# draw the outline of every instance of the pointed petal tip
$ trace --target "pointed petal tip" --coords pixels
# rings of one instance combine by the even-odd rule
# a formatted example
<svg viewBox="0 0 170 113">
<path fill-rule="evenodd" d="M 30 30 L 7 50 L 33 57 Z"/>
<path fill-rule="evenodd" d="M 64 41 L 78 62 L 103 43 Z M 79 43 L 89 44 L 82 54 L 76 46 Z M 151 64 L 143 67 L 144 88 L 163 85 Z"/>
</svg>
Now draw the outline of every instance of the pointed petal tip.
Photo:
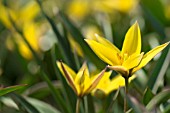
<svg viewBox="0 0 170 113">
<path fill-rule="evenodd" d="M 84 39 L 84 41 L 88 43 L 88 42 L 92 40 L 93 39 Z"/>
<path fill-rule="evenodd" d="M 63 60 L 56 60 L 56 64 L 59 65 L 62 61 Z"/>
<path fill-rule="evenodd" d="M 134 25 L 137 27 L 139 26 L 138 21 L 136 20 Z"/>
<path fill-rule="evenodd" d="M 165 47 L 169 45 L 170 41 L 167 42 L 163 44 L 161 44 Z"/>
<path fill-rule="evenodd" d="M 99 35 L 97 33 L 93 34 L 97 37 L 99 37 Z"/>
</svg>

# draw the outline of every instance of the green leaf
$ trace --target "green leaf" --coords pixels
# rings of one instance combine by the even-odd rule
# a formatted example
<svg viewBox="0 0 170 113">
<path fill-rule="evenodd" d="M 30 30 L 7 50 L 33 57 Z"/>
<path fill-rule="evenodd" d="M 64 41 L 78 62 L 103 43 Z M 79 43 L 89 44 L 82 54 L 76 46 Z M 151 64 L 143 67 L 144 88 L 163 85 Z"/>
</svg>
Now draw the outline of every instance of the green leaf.
<svg viewBox="0 0 170 113">
<path fill-rule="evenodd" d="M 151 73 L 151 76 L 150 74 L 149 79 L 147 85 L 151 90 L 155 87 L 153 86 L 158 84 L 156 84 L 157 82 L 156 81 L 159 76 L 159 73 L 162 68 L 164 63 L 166 63 L 165 59 L 166 59 L 169 49 L 169 47 L 166 47 L 162 52 L 161 56 L 157 62 L 156 65 Z"/>
<path fill-rule="evenodd" d="M 89 56 L 89 58 L 97 67 L 101 69 L 104 68 L 104 63 L 95 55 L 87 44 L 84 40 L 84 36 L 83 36 L 78 28 L 72 23 L 71 22 L 61 11 L 59 14 L 59 16 L 61 21 L 64 25 L 66 28 L 71 34 L 75 40 L 76 41 L 79 43 L 82 48 L 83 51 L 88 58 Z"/>
<path fill-rule="evenodd" d="M 164 7 L 161 1 L 159 0 L 141 0 L 142 3 L 152 14 L 153 15 L 159 20 L 164 23 L 165 23 L 166 20 L 164 11 Z M 154 6 L 153 4 L 154 2 Z"/>
<path fill-rule="evenodd" d="M 150 100 L 154 97 L 154 95 L 150 89 L 151 88 L 146 88 L 146 90 L 144 92 L 143 101 L 144 105 L 147 105 Z"/>
<path fill-rule="evenodd" d="M 34 106 L 40 113 L 62 113 L 60 112 L 56 109 L 50 105 L 42 101 L 32 98 L 25 98 L 28 102 Z"/>
<path fill-rule="evenodd" d="M 15 85 L 17 86 L 12 86 L 0 89 L 0 96 L 1 96 L 14 91 L 22 88 L 26 86 L 27 85 Z"/>
<path fill-rule="evenodd" d="M 144 12 L 144 14 L 149 21 L 149 23 L 151 23 L 154 29 L 160 34 L 162 38 L 165 38 L 166 36 L 164 30 L 165 30 L 164 27 L 163 22 L 165 25 L 166 19 L 164 13 L 163 5 L 161 4 L 160 0 L 141 0 L 142 5 L 141 3 L 141 5 Z M 154 6 L 153 4 L 154 2 Z"/>
<path fill-rule="evenodd" d="M 13 94 L 12 96 L 15 102 L 20 104 L 21 105 L 17 107 L 23 108 L 29 113 L 40 113 L 35 107 L 26 100 L 21 96 L 16 94 Z M 21 110 L 22 110 L 22 109 L 21 108 Z"/>
<path fill-rule="evenodd" d="M 168 89 L 166 90 L 161 92 L 152 98 L 150 102 L 148 103 L 146 107 L 148 110 L 152 110 L 155 106 L 157 106 L 162 103 L 168 101 L 166 100 L 170 99 L 170 89 Z"/>
</svg>

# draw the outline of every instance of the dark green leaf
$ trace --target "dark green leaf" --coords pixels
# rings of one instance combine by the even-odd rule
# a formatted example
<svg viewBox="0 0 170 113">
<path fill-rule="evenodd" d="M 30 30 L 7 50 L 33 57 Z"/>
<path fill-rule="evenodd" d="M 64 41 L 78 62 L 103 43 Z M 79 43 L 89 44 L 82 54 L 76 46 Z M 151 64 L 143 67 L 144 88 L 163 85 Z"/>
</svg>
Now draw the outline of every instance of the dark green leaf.
<svg viewBox="0 0 170 113">
<path fill-rule="evenodd" d="M 168 100 L 169 98 L 170 100 L 170 89 L 168 89 L 166 90 L 161 92 L 152 98 L 150 102 L 147 104 L 146 108 L 149 110 L 151 110 L 156 106 Z"/>
<path fill-rule="evenodd" d="M 152 25 L 155 30 L 161 35 L 161 38 L 165 38 L 166 36 L 164 31 L 164 27 L 163 22 L 164 24 L 166 20 L 165 19 L 164 10 L 162 5 L 160 1 L 158 0 L 142 0 L 141 3 L 142 3 L 141 5 L 144 12 L 144 14 L 149 21 Z M 154 6 L 153 4 L 154 2 Z"/>
<path fill-rule="evenodd" d="M 143 101 L 144 105 L 147 105 L 150 100 L 154 97 L 154 95 L 150 89 L 151 88 L 146 88 L 145 93 L 144 91 Z"/>
<path fill-rule="evenodd" d="M 162 2 L 159 0 L 141 0 L 141 2 L 152 14 L 153 15 L 159 20 L 164 23 L 165 23 L 166 19 L 164 13 L 165 15 L 164 10 L 164 8 Z M 154 6 L 153 4 L 154 2 Z"/>
</svg>

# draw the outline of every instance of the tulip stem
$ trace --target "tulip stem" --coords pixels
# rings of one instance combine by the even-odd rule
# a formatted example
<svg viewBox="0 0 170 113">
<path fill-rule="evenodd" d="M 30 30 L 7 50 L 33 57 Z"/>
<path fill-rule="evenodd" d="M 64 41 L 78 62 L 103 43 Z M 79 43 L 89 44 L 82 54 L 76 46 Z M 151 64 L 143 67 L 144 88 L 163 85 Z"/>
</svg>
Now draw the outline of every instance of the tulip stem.
<svg viewBox="0 0 170 113">
<path fill-rule="evenodd" d="M 124 113 L 127 111 L 127 100 L 128 88 L 128 79 L 130 78 L 126 77 L 124 78 L 125 80 L 125 91 L 124 104 Z"/>
<path fill-rule="evenodd" d="M 80 109 L 80 105 L 81 99 L 80 97 L 77 98 L 76 107 L 76 113 L 79 113 Z"/>
</svg>

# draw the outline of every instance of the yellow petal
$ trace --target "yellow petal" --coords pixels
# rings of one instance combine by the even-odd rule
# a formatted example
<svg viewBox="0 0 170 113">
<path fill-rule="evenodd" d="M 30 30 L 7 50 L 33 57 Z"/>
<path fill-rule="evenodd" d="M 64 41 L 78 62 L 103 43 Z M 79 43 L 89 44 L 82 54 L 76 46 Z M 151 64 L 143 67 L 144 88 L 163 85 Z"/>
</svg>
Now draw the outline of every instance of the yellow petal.
<svg viewBox="0 0 170 113">
<path fill-rule="evenodd" d="M 138 66 L 141 61 L 144 54 L 143 52 L 140 54 L 134 54 L 130 56 L 129 57 L 125 62 L 124 61 L 122 66 L 126 67 L 127 69 L 131 69 L 137 66 L 137 64 Z"/>
<path fill-rule="evenodd" d="M 72 77 L 73 79 L 74 80 L 76 76 L 76 73 L 68 66 L 64 63 L 62 61 L 62 65 L 63 64 L 65 68 Z M 64 73 L 61 66 L 61 62 L 57 61 L 56 63 L 59 69 L 64 76 Z"/>
<path fill-rule="evenodd" d="M 131 27 L 126 34 L 123 45 L 122 50 L 122 54 L 128 54 L 129 56 L 135 53 L 138 54 L 140 54 L 141 50 L 141 38 L 140 29 L 137 22 L 135 24 L 131 26 Z"/>
<path fill-rule="evenodd" d="M 103 92 L 107 92 L 108 90 L 108 86 L 109 88 L 110 82 L 111 82 L 109 77 L 111 76 L 112 71 L 108 71 L 110 72 L 105 72 L 103 76 L 98 84 L 94 90 L 93 92 L 94 94 L 95 90 L 101 89 L 105 91 Z"/>
<path fill-rule="evenodd" d="M 115 77 L 110 80 L 110 78 L 109 80 L 110 74 L 108 74 L 109 76 L 105 77 L 105 74 L 93 92 L 93 95 L 95 95 L 95 93 L 98 94 L 94 91 L 97 91 L 97 89 L 99 93 L 99 91 L 105 93 L 103 94 L 107 95 L 113 91 L 119 89 L 117 88 L 125 86 L 125 82 L 124 78 L 120 75 L 115 76 Z M 134 79 L 136 78 L 136 75 L 132 75 L 129 79 L 129 83 Z"/>
<path fill-rule="evenodd" d="M 57 64 L 60 70 L 63 74 L 63 75 L 65 78 L 67 82 L 76 94 L 78 94 L 75 83 L 74 82 L 74 78 L 73 80 L 72 76 L 67 69 L 68 69 L 70 68 L 66 67 L 67 66 L 62 63 L 63 62 L 58 62 L 57 60 Z"/>
<path fill-rule="evenodd" d="M 87 67 L 86 63 L 84 63 L 78 72 L 75 78 L 75 82 L 78 84 L 82 83 L 83 81 L 82 82 L 83 78 L 82 75 L 83 77 L 85 70 L 86 68 L 87 70 Z"/>
<path fill-rule="evenodd" d="M 117 52 L 118 53 L 120 53 L 120 50 L 109 41 L 102 37 L 97 34 L 95 34 L 96 38 L 97 41 L 102 44 Z"/>
<path fill-rule="evenodd" d="M 101 71 L 92 81 L 90 86 L 89 87 L 86 91 L 88 93 L 92 91 L 97 85 L 103 76 L 107 68 L 107 67 Z"/>
<path fill-rule="evenodd" d="M 115 71 L 119 73 L 123 76 L 128 76 L 129 74 L 129 70 L 125 67 L 120 65 L 118 66 L 108 66 L 108 68 Z"/>
<path fill-rule="evenodd" d="M 145 66 L 150 60 L 165 48 L 170 42 L 168 42 L 166 43 L 156 47 L 148 52 L 144 55 L 141 62 L 137 67 L 133 69 L 132 73 L 133 73 Z"/>
<path fill-rule="evenodd" d="M 78 96 L 80 96 L 84 95 L 84 89 L 88 86 L 89 86 L 91 82 L 90 81 L 88 68 L 86 62 L 84 62 L 82 66 L 78 72 L 75 79 L 75 83 L 78 91 L 76 92 L 78 92 Z"/>
<path fill-rule="evenodd" d="M 93 40 L 87 39 L 85 39 L 85 40 L 91 48 L 100 59 L 107 63 L 111 65 L 118 65 L 119 63 L 119 61 L 117 57 L 117 51 L 113 50 L 108 47 Z"/>
<path fill-rule="evenodd" d="M 112 78 L 111 83 L 109 86 L 108 90 L 108 94 L 109 93 L 113 91 L 116 90 L 120 87 L 121 87 L 125 86 L 125 82 L 124 78 L 120 75 L 115 76 L 117 77 Z M 129 81 L 128 79 L 129 83 L 134 79 L 136 78 L 136 75 L 132 75 L 129 79 Z"/>
<path fill-rule="evenodd" d="M 90 77 L 85 74 L 87 73 L 84 73 L 85 76 L 83 84 L 83 88 L 81 89 L 82 91 L 83 96 L 84 95 L 90 93 L 86 91 L 88 90 L 87 89 L 91 86 L 92 82 L 90 81 L 93 81 L 89 78 Z"/>
</svg>

